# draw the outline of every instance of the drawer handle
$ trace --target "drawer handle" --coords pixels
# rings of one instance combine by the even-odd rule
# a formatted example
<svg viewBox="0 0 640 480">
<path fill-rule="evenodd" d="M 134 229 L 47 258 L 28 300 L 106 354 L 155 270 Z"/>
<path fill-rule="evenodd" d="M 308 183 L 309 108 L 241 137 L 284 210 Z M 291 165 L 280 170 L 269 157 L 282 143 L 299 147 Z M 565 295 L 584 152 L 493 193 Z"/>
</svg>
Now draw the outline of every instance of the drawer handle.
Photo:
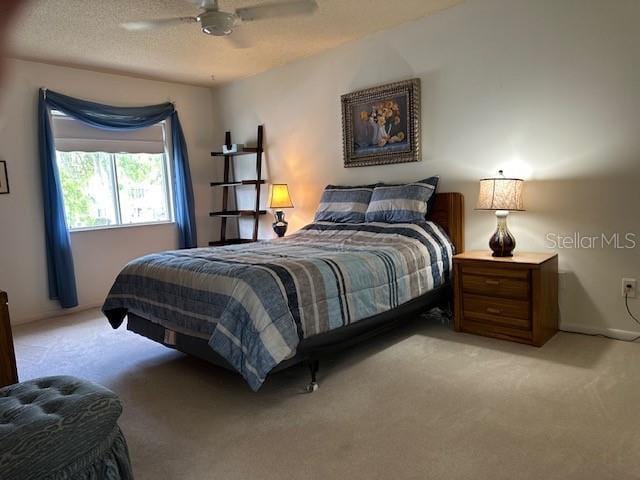
<svg viewBox="0 0 640 480">
<path fill-rule="evenodd" d="M 497 280 L 486 279 L 485 282 L 486 284 L 493 285 L 499 285 L 501 281 Z"/>
<path fill-rule="evenodd" d="M 501 312 L 501 310 L 499 309 L 489 307 L 487 308 L 486 309 L 487 313 L 496 314 L 500 314 Z"/>
</svg>

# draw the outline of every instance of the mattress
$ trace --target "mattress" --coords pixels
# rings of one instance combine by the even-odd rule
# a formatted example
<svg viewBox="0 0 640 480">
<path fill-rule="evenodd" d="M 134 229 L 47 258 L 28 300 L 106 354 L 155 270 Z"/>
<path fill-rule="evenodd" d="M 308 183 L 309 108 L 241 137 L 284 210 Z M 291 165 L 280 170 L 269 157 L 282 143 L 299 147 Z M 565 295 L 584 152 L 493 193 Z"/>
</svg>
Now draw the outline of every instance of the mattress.
<svg viewBox="0 0 640 480">
<path fill-rule="evenodd" d="M 223 247 L 170 251 L 145 256 L 128 263 L 118 276 L 103 306 L 103 311 L 114 328 L 118 328 L 129 311 L 171 330 L 206 339 L 212 349 L 243 375 L 252 389 L 257 390 L 274 367 L 294 355 L 299 341 L 393 309 L 449 282 L 453 246 L 442 229 L 432 222 L 413 224 L 388 224 L 382 223 L 348 224 L 318 222 L 306 226 L 296 233 L 282 239 Z"/>
</svg>

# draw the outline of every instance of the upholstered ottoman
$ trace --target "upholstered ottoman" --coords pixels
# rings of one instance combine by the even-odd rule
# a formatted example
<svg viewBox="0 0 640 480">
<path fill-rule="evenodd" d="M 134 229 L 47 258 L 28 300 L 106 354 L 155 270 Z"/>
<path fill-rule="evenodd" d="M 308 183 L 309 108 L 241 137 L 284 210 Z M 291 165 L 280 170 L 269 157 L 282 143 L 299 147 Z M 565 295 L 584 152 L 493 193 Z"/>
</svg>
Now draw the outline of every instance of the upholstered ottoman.
<svg viewBox="0 0 640 480">
<path fill-rule="evenodd" d="M 0 389 L 0 480 L 89 479 L 133 479 L 126 442 L 117 424 L 122 410 L 122 404 L 116 395 L 104 387 L 72 377 L 59 376 L 38 379 L 13 385 Z"/>
</svg>

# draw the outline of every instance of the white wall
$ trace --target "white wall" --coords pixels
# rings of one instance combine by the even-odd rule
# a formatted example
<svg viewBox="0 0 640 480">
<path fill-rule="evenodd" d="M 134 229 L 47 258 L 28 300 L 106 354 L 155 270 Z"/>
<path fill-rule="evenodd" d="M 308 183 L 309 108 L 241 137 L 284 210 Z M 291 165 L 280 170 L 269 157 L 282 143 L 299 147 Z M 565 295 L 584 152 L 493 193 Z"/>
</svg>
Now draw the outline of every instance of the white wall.
<svg viewBox="0 0 640 480">
<path fill-rule="evenodd" d="M 209 156 L 212 146 L 212 128 L 211 91 L 205 88 L 151 81 L 22 61 L 10 61 L 10 76 L 0 95 L 0 158 L 7 161 L 11 191 L 11 195 L 0 195 L 0 287 L 9 294 L 12 323 L 24 322 L 62 312 L 57 303 L 48 300 L 42 202 L 37 144 L 37 90 L 43 86 L 65 94 L 103 103 L 126 106 L 155 104 L 170 100 L 175 101 L 187 141 L 194 184 L 199 242 L 206 244 L 213 234 L 212 223 L 207 216 L 210 209 L 211 193 L 208 183 L 214 175 L 214 167 Z M 176 225 L 158 225 L 72 233 L 71 238 L 79 295 L 80 308 L 101 304 L 118 272 L 127 261 L 143 254 L 177 247 Z"/>
<path fill-rule="evenodd" d="M 510 224 L 521 250 L 545 250 L 547 233 L 635 233 L 639 244 L 636 249 L 559 250 L 561 270 L 561 310 L 563 326 L 593 331 L 640 330 L 626 314 L 620 292 L 622 276 L 640 277 L 640 221 L 638 211 L 640 172 L 640 28 L 640 3 L 635 0 L 467 0 L 464 4 L 426 18 L 379 33 L 337 49 L 216 89 L 213 101 L 219 140 L 225 129 L 232 129 L 236 142 L 255 138 L 255 124 L 264 123 L 267 146 L 266 170 L 273 181 L 289 183 L 296 209 L 288 213 L 292 230 L 310 222 L 325 183 L 349 184 L 420 179 L 432 174 L 440 174 L 442 191 L 461 191 L 466 195 L 467 249 L 485 249 L 496 222 L 490 213 L 473 211 L 479 179 L 505 167 L 506 173 L 527 177 L 525 196 L 527 212 L 511 215 Z M 418 76 L 422 83 L 422 163 L 347 169 L 342 167 L 340 95 L 354 90 Z M 261 236 L 272 236 L 269 218 L 264 218 Z M 631 300 L 631 307 L 640 313 L 640 302 Z"/>
</svg>

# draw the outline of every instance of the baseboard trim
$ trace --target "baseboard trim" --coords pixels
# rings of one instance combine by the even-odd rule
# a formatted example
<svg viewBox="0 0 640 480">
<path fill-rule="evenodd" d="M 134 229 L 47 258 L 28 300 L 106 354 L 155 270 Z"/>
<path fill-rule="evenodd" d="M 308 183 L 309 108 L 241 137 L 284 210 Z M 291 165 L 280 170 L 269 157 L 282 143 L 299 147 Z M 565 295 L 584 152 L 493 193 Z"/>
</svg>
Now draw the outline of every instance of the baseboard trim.
<svg viewBox="0 0 640 480">
<path fill-rule="evenodd" d="M 592 335 L 603 335 L 621 340 L 631 340 L 640 336 L 640 332 L 636 332 L 632 331 L 609 328 L 601 328 L 569 323 L 560 323 L 560 330 L 576 333 L 580 333 Z"/>
<path fill-rule="evenodd" d="M 23 325 L 47 319 L 53 319 L 70 315 L 101 307 L 102 303 L 97 304 L 92 304 L 82 305 L 69 309 L 59 309 L 41 313 L 34 316 L 24 318 L 16 319 L 11 318 L 11 325 Z"/>
<path fill-rule="evenodd" d="M 631 331 L 611 328 L 602 328 L 587 326 L 579 324 L 561 322 L 559 329 L 567 332 L 594 335 L 603 335 L 621 340 L 632 340 L 640 336 L 640 332 Z M 22 325 L 46 319 L 50 319 L 67 316 L 73 314 L 101 307 L 102 303 L 97 304 L 89 304 L 80 306 L 67 310 L 55 310 L 32 317 L 26 318 L 11 322 L 12 325 Z"/>
</svg>

